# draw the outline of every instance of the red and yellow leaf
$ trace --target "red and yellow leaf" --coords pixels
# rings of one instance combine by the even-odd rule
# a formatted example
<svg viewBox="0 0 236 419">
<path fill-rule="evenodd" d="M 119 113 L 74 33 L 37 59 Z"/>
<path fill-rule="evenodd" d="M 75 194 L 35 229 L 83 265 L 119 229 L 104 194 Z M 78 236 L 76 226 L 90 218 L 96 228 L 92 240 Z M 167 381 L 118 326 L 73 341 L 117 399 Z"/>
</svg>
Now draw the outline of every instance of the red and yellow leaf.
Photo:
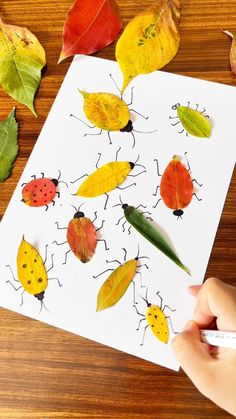
<svg viewBox="0 0 236 419">
<path fill-rule="evenodd" d="M 63 43 L 62 50 L 60 55 L 59 62 L 70 56 L 77 54 L 91 54 L 104 48 L 113 42 L 117 37 L 122 27 L 122 22 L 120 16 L 118 7 L 115 0 L 76 0 L 69 11 L 64 25 L 63 34 Z"/>
</svg>

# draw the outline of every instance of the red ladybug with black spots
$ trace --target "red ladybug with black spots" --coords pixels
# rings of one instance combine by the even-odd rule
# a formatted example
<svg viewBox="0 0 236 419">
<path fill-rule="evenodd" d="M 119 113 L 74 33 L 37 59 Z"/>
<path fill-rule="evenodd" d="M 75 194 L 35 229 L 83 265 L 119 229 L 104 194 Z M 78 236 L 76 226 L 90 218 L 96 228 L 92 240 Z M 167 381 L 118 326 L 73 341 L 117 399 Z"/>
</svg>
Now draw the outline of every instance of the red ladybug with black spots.
<svg viewBox="0 0 236 419">
<path fill-rule="evenodd" d="M 61 174 L 59 170 L 59 175 L 57 179 L 44 178 L 44 173 L 42 173 L 42 178 L 38 178 L 34 175 L 32 176 L 34 179 L 27 183 L 22 184 L 23 187 L 22 192 L 22 202 L 29 206 L 36 207 L 46 206 L 46 210 L 48 209 L 48 205 L 51 203 L 55 205 L 54 199 L 57 194 L 60 198 L 60 192 L 56 190 L 59 183 L 64 183 L 68 186 L 65 182 L 59 181 Z"/>
</svg>

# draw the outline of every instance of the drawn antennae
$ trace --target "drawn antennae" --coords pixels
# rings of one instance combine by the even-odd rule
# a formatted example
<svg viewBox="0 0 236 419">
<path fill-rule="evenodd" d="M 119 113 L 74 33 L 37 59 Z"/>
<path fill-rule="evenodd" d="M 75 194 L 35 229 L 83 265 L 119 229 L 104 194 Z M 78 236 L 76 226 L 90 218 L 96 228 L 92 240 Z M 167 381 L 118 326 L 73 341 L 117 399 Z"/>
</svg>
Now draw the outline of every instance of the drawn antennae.
<svg viewBox="0 0 236 419">
<path fill-rule="evenodd" d="M 124 204 L 121 199 L 121 198 L 120 194 L 119 197 L 120 203 L 113 206 L 114 207 L 121 206 L 125 205 Z"/>
<path fill-rule="evenodd" d="M 68 189 L 68 184 L 64 181 L 59 181 L 59 180 L 61 177 L 61 172 L 58 168 L 59 175 L 57 179 L 58 183 L 62 183 L 66 185 Z"/>
<path fill-rule="evenodd" d="M 140 156 L 139 154 L 135 162 L 134 161 L 134 165 L 136 165 L 140 157 Z"/>
<path fill-rule="evenodd" d="M 134 132 L 146 134 L 150 134 L 158 131 L 156 129 L 152 131 L 145 132 L 144 130 L 144 132 L 142 131 L 135 130 L 133 129 Z"/>
<path fill-rule="evenodd" d="M 121 148 L 120 146 L 116 153 L 116 161 L 117 161 L 119 150 L 120 152 Z"/>
<path fill-rule="evenodd" d="M 47 312 L 50 313 L 50 312 L 47 308 L 43 300 L 41 300 L 41 305 L 39 314 L 41 314 L 42 310 L 43 306 Z"/>
<path fill-rule="evenodd" d="M 85 203 L 84 202 L 82 203 L 81 204 L 78 209 L 77 211 L 80 211 L 81 205 L 82 207 Z"/>
<path fill-rule="evenodd" d="M 78 210 L 72 203 L 71 206 L 76 210 L 74 211 L 78 212 Z"/>
<path fill-rule="evenodd" d="M 137 164 L 138 160 L 139 161 L 140 156 L 139 154 L 135 162 L 134 163 L 135 166 L 143 167 L 146 171 L 146 167 L 145 166 L 141 164 Z"/>
</svg>

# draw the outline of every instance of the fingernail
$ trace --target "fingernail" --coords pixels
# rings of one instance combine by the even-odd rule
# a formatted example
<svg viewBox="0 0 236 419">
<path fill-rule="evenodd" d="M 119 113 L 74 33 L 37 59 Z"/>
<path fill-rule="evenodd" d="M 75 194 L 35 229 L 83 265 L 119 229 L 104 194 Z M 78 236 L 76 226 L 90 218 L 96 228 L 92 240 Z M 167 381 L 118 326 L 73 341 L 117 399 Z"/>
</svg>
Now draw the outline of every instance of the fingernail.
<svg viewBox="0 0 236 419">
<path fill-rule="evenodd" d="M 189 320 L 185 325 L 183 329 L 183 331 L 191 331 L 195 323 L 193 320 Z"/>
</svg>

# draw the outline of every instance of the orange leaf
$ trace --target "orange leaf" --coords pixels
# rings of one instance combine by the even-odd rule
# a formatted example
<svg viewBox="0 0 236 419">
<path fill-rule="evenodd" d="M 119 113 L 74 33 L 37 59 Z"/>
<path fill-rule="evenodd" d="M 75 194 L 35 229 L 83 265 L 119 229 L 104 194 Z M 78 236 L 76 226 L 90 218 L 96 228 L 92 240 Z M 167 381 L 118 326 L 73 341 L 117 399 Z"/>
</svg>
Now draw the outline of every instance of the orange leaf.
<svg viewBox="0 0 236 419">
<path fill-rule="evenodd" d="M 79 54 L 91 54 L 102 49 L 112 43 L 116 38 L 121 30 L 122 24 L 118 7 L 114 0 L 76 0 L 69 11 L 64 25 L 63 34 L 63 45 L 59 60 L 59 63 L 66 58 L 72 55 Z"/>
<path fill-rule="evenodd" d="M 229 35 L 232 39 L 232 43 L 230 53 L 230 61 L 231 69 L 234 74 L 236 74 L 236 37 L 235 33 L 232 33 L 228 31 L 222 31 L 226 34 Z"/>
</svg>

